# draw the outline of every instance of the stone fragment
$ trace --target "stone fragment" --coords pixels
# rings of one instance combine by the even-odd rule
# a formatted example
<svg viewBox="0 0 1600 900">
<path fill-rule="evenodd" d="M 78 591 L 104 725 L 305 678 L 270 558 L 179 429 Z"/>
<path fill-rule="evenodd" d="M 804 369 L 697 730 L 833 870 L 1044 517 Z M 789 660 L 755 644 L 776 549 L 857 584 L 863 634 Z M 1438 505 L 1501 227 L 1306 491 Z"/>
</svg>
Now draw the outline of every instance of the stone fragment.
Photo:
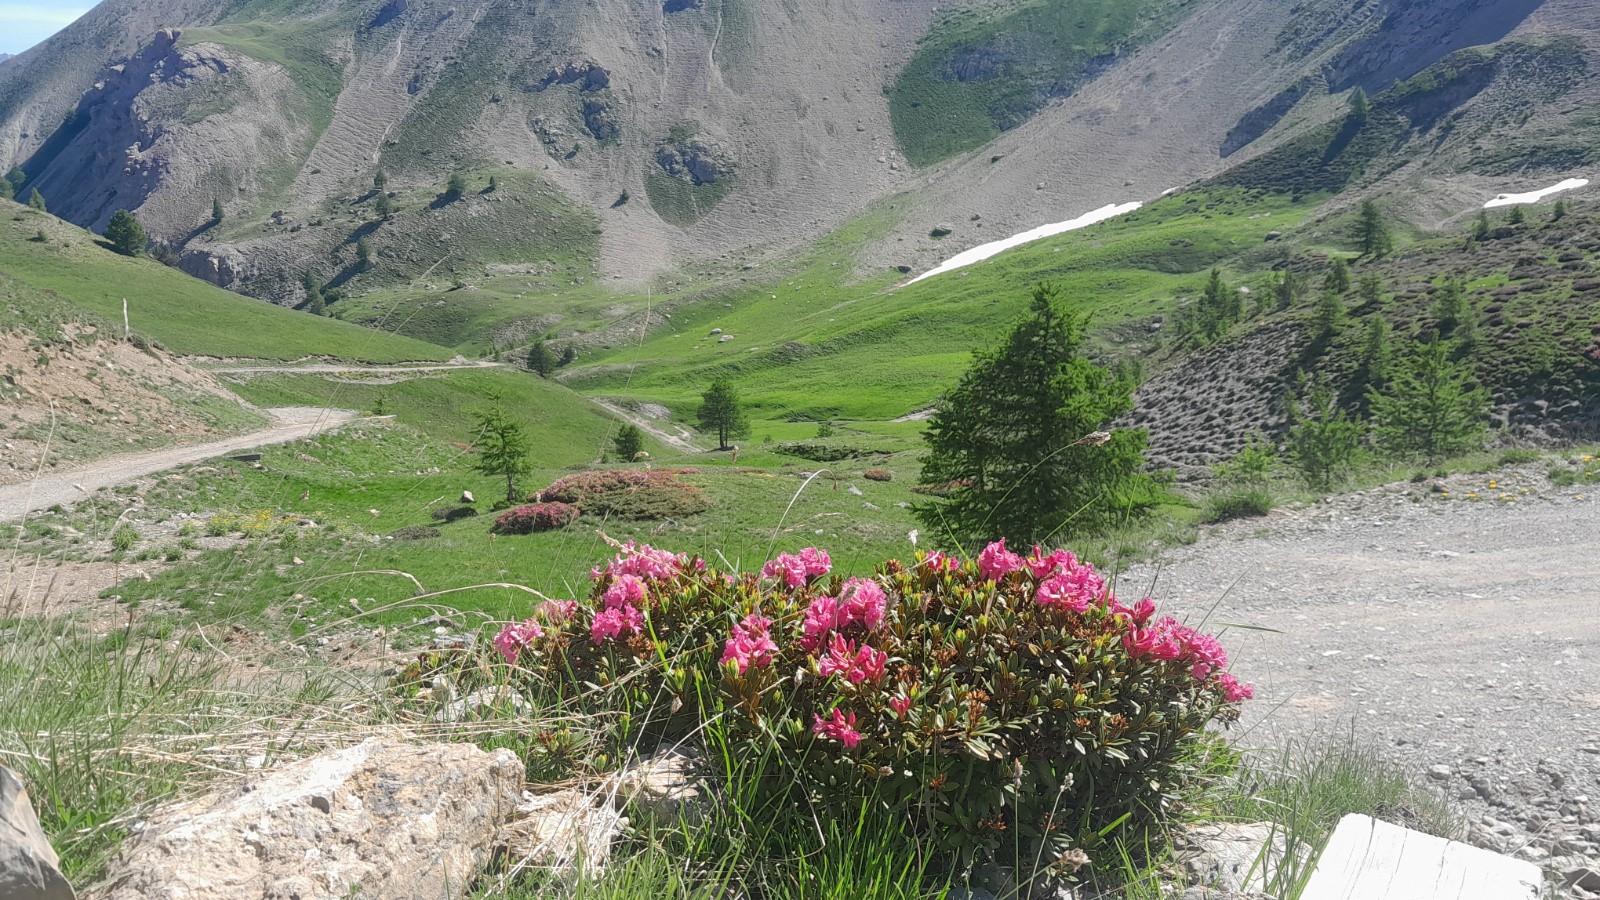
<svg viewBox="0 0 1600 900">
<path fill-rule="evenodd" d="M 502 827 L 513 818 L 523 786 L 523 765 L 511 751 L 490 753 L 470 744 L 411 745 L 373 738 L 356 746 L 326 752 L 262 773 L 251 773 L 244 781 L 154 814 L 112 867 L 104 900 L 265 900 L 361 896 L 365 900 L 454 900 L 463 896 L 492 851 Z"/>
<path fill-rule="evenodd" d="M 17 774 L 0 765 L 0 896 L 9 900 L 74 900 L 74 890 L 58 869 L 58 857 L 41 828 L 25 788 Z"/>
<path fill-rule="evenodd" d="M 1269 878 L 1285 856 L 1285 840 L 1282 831 L 1269 822 L 1245 824 L 1202 824 L 1185 829 L 1179 839 L 1179 860 L 1190 880 L 1198 885 L 1230 892 L 1264 891 Z"/>
<path fill-rule="evenodd" d="M 545 794 L 524 793 L 516 808 L 517 819 L 506 828 L 502 840 L 514 868 L 537 869 L 561 877 L 570 877 L 580 873 L 586 876 L 596 875 L 603 871 L 613 843 L 629 822 L 602 798 L 574 789 Z"/>
</svg>

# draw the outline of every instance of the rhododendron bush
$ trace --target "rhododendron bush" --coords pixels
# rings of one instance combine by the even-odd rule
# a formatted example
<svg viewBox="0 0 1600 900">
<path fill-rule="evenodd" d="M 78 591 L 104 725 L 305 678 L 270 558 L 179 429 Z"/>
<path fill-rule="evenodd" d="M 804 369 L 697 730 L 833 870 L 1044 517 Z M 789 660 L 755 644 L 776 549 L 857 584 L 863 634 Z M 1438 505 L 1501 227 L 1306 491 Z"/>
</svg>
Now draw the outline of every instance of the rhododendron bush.
<svg viewBox="0 0 1600 900">
<path fill-rule="evenodd" d="M 726 575 L 698 560 L 631 543 L 592 573 L 594 589 L 586 602 L 547 603 L 502 630 L 493 645 L 526 683 L 568 713 L 607 714 L 627 739 L 715 739 L 730 760 L 765 760 L 760 782 L 770 790 L 829 815 L 859 815 L 864 792 L 901 807 L 923 836 L 953 860 L 1075 859 L 1074 850 L 1123 820 L 1162 810 L 1181 785 L 1183 755 L 1209 722 L 1231 723 L 1251 690 L 1227 672 L 1227 655 L 1216 639 L 1158 614 L 1149 598 L 1124 606 L 1092 567 L 1065 551 L 1018 553 L 997 542 L 967 563 L 935 551 L 884 563 L 871 578 L 835 576 L 827 553 L 816 549 L 779 555 L 756 572 Z"/>
</svg>

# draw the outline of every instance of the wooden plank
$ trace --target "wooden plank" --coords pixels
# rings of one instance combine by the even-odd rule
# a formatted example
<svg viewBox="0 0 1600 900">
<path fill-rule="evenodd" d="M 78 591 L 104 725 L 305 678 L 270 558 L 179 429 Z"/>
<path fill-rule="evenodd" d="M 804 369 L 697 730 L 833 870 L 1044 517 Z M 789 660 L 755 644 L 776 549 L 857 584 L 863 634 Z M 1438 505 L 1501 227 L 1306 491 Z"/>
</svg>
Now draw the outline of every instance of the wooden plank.
<svg viewBox="0 0 1600 900">
<path fill-rule="evenodd" d="M 1342 819 L 1317 864 L 1301 900 L 1538 900 L 1543 877 L 1535 864 L 1359 815 L 1347 815 Z"/>
</svg>

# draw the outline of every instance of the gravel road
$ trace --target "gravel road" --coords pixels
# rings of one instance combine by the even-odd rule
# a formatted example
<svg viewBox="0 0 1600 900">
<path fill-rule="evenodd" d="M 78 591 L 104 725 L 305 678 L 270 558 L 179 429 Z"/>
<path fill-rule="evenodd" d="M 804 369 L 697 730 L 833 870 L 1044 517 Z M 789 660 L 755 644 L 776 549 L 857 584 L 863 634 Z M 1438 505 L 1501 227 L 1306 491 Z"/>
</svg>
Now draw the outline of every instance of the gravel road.
<svg viewBox="0 0 1600 900">
<path fill-rule="evenodd" d="M 219 441 L 106 458 L 84 466 L 48 472 L 31 481 L 0 487 L 0 522 L 22 519 L 28 511 L 77 501 L 99 489 L 180 465 L 261 446 L 294 440 L 327 431 L 354 419 L 358 413 L 346 410 L 303 407 L 265 409 L 273 424 L 268 428 Z"/>
<path fill-rule="evenodd" d="M 1538 862 L 1559 877 L 1600 859 L 1600 494 L 1587 498 L 1582 487 L 1555 488 L 1542 473 L 1529 469 L 1449 478 L 1437 485 L 1401 483 L 1212 529 L 1199 543 L 1172 553 L 1161 567 L 1139 566 L 1121 576 L 1121 594 L 1147 591 L 1182 619 L 1267 627 L 1276 632 L 1230 628 L 1224 635 L 1237 675 L 1256 684 L 1256 696 L 1234 734 L 1241 745 L 1275 749 L 1296 738 L 1337 738 L 1351 732 L 1457 800 L 1470 821 L 1472 842 Z"/>
</svg>

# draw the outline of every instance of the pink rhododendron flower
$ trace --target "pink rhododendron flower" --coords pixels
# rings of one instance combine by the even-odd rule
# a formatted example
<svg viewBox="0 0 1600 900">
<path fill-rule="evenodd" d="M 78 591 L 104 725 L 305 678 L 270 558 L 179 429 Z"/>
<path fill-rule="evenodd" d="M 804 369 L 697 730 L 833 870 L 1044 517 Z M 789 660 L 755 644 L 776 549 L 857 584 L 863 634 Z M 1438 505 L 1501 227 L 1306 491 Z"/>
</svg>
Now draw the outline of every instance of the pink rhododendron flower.
<svg viewBox="0 0 1600 900">
<path fill-rule="evenodd" d="M 1197 680 L 1204 680 L 1215 670 L 1219 670 L 1227 667 L 1228 659 L 1226 652 L 1218 640 L 1212 635 L 1189 630 L 1183 642 L 1183 657 L 1192 663 L 1192 675 Z"/>
<path fill-rule="evenodd" d="M 740 623 L 735 625 L 732 636 L 727 640 L 721 663 L 726 664 L 733 661 L 737 666 L 738 673 L 742 675 L 751 667 L 768 666 L 779 649 L 770 636 L 771 620 L 753 612 Z"/>
<path fill-rule="evenodd" d="M 1090 565 L 1079 565 L 1074 558 L 1070 564 L 1060 569 L 1040 583 L 1035 596 L 1036 601 L 1042 605 L 1079 612 L 1086 611 L 1090 604 L 1099 602 L 1107 595 L 1104 582 Z"/>
<path fill-rule="evenodd" d="M 870 630 L 877 628 L 883 621 L 887 600 L 884 592 L 874 580 L 866 578 L 852 578 L 845 582 L 839 597 L 839 621 L 840 627 L 857 621 Z"/>
<path fill-rule="evenodd" d="M 578 608 L 578 603 L 573 600 L 550 600 L 542 603 L 537 608 L 538 614 L 544 616 L 547 621 L 558 624 L 569 620 L 575 616 Z"/>
<path fill-rule="evenodd" d="M 1159 660 L 1168 660 L 1177 659 L 1183 652 L 1177 631 L 1185 628 L 1170 617 L 1164 617 L 1146 628 L 1138 627 L 1131 628 L 1123 637 L 1124 646 L 1134 658 L 1148 657 Z"/>
<path fill-rule="evenodd" d="M 607 609 L 623 606 L 634 606 L 640 604 L 646 596 L 646 589 L 644 584 L 637 576 L 630 574 L 622 574 L 617 576 L 611 586 L 605 591 L 603 598 Z"/>
<path fill-rule="evenodd" d="M 1154 601 L 1150 598 L 1146 597 L 1137 602 L 1128 612 L 1131 623 L 1136 626 L 1143 626 L 1153 615 L 1156 609 Z"/>
<path fill-rule="evenodd" d="M 804 587 L 808 579 L 805 563 L 800 557 L 781 552 L 776 559 L 768 561 L 761 570 L 761 577 L 765 580 L 779 579 L 790 588 Z"/>
<path fill-rule="evenodd" d="M 1239 682 L 1231 673 L 1223 672 L 1217 676 L 1217 681 L 1223 690 L 1226 702 L 1235 703 L 1253 698 L 1253 685 Z"/>
<path fill-rule="evenodd" d="M 591 572 L 591 579 L 598 581 L 608 574 L 615 576 L 632 575 L 645 579 L 663 579 L 676 577 L 689 562 L 686 556 L 630 542 L 621 547 L 617 556 L 605 567 L 596 567 Z M 703 560 L 696 564 L 697 570 L 704 570 Z"/>
<path fill-rule="evenodd" d="M 897 695 L 889 700 L 888 704 L 897 714 L 900 718 L 904 719 L 913 703 L 912 698 L 906 695 Z"/>
<path fill-rule="evenodd" d="M 543 636 L 543 629 L 530 617 L 519 623 L 510 623 L 503 627 L 493 640 L 493 645 L 509 665 L 515 665 L 521 651 Z"/>
<path fill-rule="evenodd" d="M 815 577 L 826 575 L 831 571 L 831 560 L 827 552 L 811 547 L 801 550 L 799 555 L 808 576 Z"/>
<path fill-rule="evenodd" d="M 840 611 L 838 599 L 829 596 L 813 598 L 805 613 L 800 643 L 801 647 L 809 653 L 814 653 L 821 648 L 826 639 L 840 624 Z"/>
<path fill-rule="evenodd" d="M 835 634 L 830 643 L 827 651 L 819 661 L 819 674 L 823 677 L 840 676 L 853 685 L 868 682 L 877 683 L 883 679 L 886 671 L 887 653 L 865 645 L 858 647 L 855 643 Z"/>
<path fill-rule="evenodd" d="M 952 572 L 959 568 L 959 562 L 955 559 L 940 551 L 929 551 L 924 557 L 921 564 L 936 572 L 941 573 Z"/>
<path fill-rule="evenodd" d="M 1019 555 L 1005 549 L 1005 539 L 987 545 L 979 556 L 979 570 L 982 577 L 990 581 L 999 581 L 1008 574 L 1023 567 L 1023 560 Z"/>
<path fill-rule="evenodd" d="M 1067 570 L 1077 567 L 1078 561 L 1074 554 L 1064 549 L 1060 549 L 1045 555 L 1037 543 L 1033 548 L 1031 556 L 1025 560 L 1025 565 L 1029 569 L 1036 579 L 1044 579 L 1053 573 L 1060 570 Z"/>
<path fill-rule="evenodd" d="M 857 720 L 854 712 L 846 716 L 840 709 L 833 709 L 830 719 L 825 720 L 819 715 L 814 715 L 813 734 L 840 741 L 847 749 L 853 749 L 860 743 L 862 736 L 854 727 Z"/>
<path fill-rule="evenodd" d="M 636 607 L 620 605 L 596 613 L 591 626 L 591 639 L 596 644 L 604 643 L 609 640 L 615 640 L 624 634 L 641 632 L 644 627 L 644 618 L 642 612 Z"/>
</svg>

